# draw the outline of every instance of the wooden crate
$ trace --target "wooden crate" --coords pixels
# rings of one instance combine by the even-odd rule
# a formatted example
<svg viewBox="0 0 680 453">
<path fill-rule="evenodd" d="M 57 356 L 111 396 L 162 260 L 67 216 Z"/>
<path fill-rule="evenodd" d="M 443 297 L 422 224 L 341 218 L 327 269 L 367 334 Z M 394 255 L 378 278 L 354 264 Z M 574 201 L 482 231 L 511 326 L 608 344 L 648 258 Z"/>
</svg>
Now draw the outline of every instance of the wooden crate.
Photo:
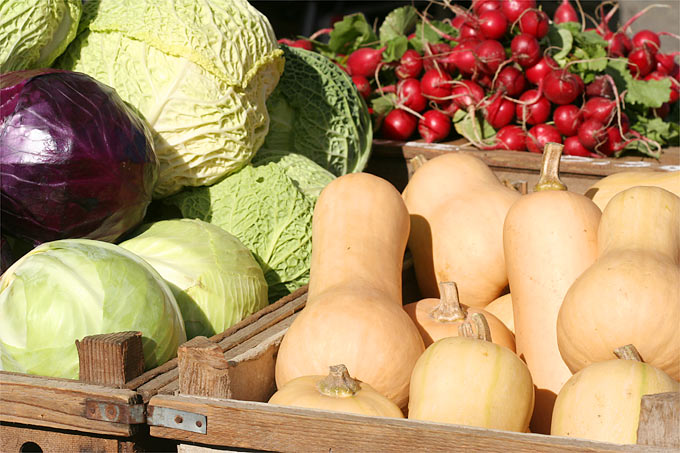
<svg viewBox="0 0 680 453">
<path fill-rule="evenodd" d="M 449 424 L 356 415 L 337 412 L 271 405 L 265 402 L 275 392 L 274 373 L 275 357 L 283 335 L 306 302 L 306 292 L 304 287 L 290 297 L 281 300 L 263 315 L 231 330 L 228 336 L 208 338 L 196 337 L 180 347 L 175 370 L 166 372 L 169 384 L 159 389 L 150 399 L 146 410 L 151 437 L 177 440 L 179 452 L 240 451 L 247 448 L 258 451 L 353 452 L 360 451 L 381 452 L 410 451 L 445 452 L 458 451 L 489 452 L 519 451 L 524 452 L 676 452 L 680 446 L 677 417 L 680 412 L 680 394 L 649 395 L 643 398 L 638 445 L 621 445 L 555 436 L 517 433 Z"/>
</svg>

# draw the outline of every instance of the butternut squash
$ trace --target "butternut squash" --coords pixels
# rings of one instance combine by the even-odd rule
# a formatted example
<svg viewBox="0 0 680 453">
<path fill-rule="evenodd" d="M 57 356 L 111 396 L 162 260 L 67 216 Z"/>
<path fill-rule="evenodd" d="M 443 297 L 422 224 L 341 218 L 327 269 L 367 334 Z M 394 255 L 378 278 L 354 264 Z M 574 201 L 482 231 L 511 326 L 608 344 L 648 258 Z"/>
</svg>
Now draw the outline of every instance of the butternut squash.
<svg viewBox="0 0 680 453">
<path fill-rule="evenodd" d="M 597 260 L 574 282 L 565 296 L 557 321 L 557 338 L 560 351 L 571 371 L 576 372 L 594 362 L 606 360 L 617 345 L 631 343 L 636 346 L 645 362 L 664 371 L 676 380 L 680 380 L 680 197 L 660 187 L 638 186 L 623 191 L 614 196 L 604 210 L 598 232 L 599 251 Z"/>
<path fill-rule="evenodd" d="M 275 393 L 268 402 L 272 404 L 339 411 L 365 415 L 404 418 L 402 411 L 397 405 L 365 383 L 360 382 L 350 376 L 345 365 L 330 366 L 330 373 L 326 376 L 301 376 L 290 381 Z"/>
<path fill-rule="evenodd" d="M 501 296 L 493 301 L 485 307 L 485 310 L 495 316 L 514 334 L 515 330 L 514 326 L 513 309 L 511 292 Z"/>
<path fill-rule="evenodd" d="M 490 332 L 490 342 L 506 347 L 515 352 L 514 334 L 495 316 L 483 309 L 472 307 L 466 307 L 460 303 L 456 282 L 441 282 L 440 287 L 441 298 L 425 298 L 413 303 L 404 305 L 404 309 L 417 326 L 423 338 L 426 347 L 439 339 L 458 335 L 459 326 L 474 313 L 482 313 L 488 322 Z"/>
<path fill-rule="evenodd" d="M 522 195 L 502 184 L 487 165 L 477 157 L 463 153 L 448 153 L 429 160 L 416 170 L 402 194 L 411 217 L 411 230 L 407 246 L 413 255 L 415 272 L 420 292 L 424 298 L 439 298 L 438 283 L 445 281 L 457 282 L 461 303 L 471 307 L 483 307 L 500 295 L 508 283 L 502 241 L 502 224 L 508 209 Z"/>
<path fill-rule="evenodd" d="M 530 373 L 524 362 L 508 349 L 488 341 L 488 326 L 484 320 L 484 315 L 475 313 L 460 326 L 460 336 L 442 338 L 429 346 L 415 364 L 411 380 L 408 418 L 522 432 L 527 430 L 534 405 L 534 389 Z M 471 328 L 473 322 L 477 327 L 477 333 Z"/>
<path fill-rule="evenodd" d="M 402 307 L 401 290 L 402 266 L 409 230 L 408 212 L 398 190 L 384 179 L 367 173 L 354 173 L 339 177 L 324 188 L 317 201 L 313 215 L 311 268 L 307 304 L 294 321 L 282 339 L 275 367 L 275 376 L 278 389 L 296 377 L 325 374 L 330 366 L 340 363 L 345 364 L 350 374 L 390 399 L 401 408 L 406 407 L 411 370 L 425 348 L 420 333 Z"/>
<path fill-rule="evenodd" d="M 585 193 L 587 197 L 592 199 L 598 206 L 603 211 L 610 199 L 618 193 L 631 187 L 638 186 L 654 186 L 663 188 L 680 196 L 680 170 L 678 171 L 629 171 L 614 173 L 603 178 L 591 186 Z"/>
<path fill-rule="evenodd" d="M 589 365 L 572 376 L 560 391 L 557 397 L 552 417 L 551 435 L 575 437 L 619 444 L 636 444 L 642 395 L 680 391 L 680 385 L 662 370 L 642 362 L 633 345 L 628 345 L 616 350 L 617 357 Z"/>
<path fill-rule="evenodd" d="M 531 425 L 531 432 L 546 434 L 550 433 L 550 421 L 555 397 L 571 374 L 560 354 L 557 343 L 556 326 L 558 311 L 566 293 L 577 277 L 595 261 L 597 254 L 597 232 L 601 211 L 591 200 L 580 194 L 569 192 L 559 179 L 559 164 L 563 146 L 555 143 L 548 143 L 545 148 L 540 179 L 533 192 L 523 196 L 511 207 L 505 220 L 503 236 L 510 290 L 512 296 L 517 354 L 526 361 L 537 389 L 535 407 Z"/>
</svg>

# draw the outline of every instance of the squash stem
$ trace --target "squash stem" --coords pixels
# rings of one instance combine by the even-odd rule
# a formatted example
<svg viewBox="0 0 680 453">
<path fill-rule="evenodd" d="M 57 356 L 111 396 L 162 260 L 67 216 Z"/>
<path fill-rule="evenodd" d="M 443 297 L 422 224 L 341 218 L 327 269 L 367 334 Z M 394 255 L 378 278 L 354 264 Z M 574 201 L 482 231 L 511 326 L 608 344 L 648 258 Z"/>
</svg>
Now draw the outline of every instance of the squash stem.
<svg viewBox="0 0 680 453">
<path fill-rule="evenodd" d="M 477 339 L 491 342 L 492 340 L 489 326 L 485 316 L 481 313 L 476 312 L 470 314 L 464 322 L 459 325 L 459 336 Z"/>
<path fill-rule="evenodd" d="M 330 366 L 330 370 L 329 375 L 317 383 L 317 388 L 319 392 L 327 396 L 334 397 L 350 397 L 356 394 L 361 389 L 359 381 L 350 376 L 346 367 L 343 363 L 338 365 Z"/>
<path fill-rule="evenodd" d="M 544 150 L 541 170 L 539 180 L 534 188 L 535 192 L 546 190 L 567 190 L 566 186 L 559 178 L 559 169 L 563 146 L 562 144 L 550 142 L 546 144 Z"/>
<path fill-rule="evenodd" d="M 615 349 L 614 352 L 617 358 L 625 360 L 632 360 L 641 362 L 645 362 L 644 361 L 635 346 L 631 344 L 627 344 L 629 345 L 622 346 Z"/>
<path fill-rule="evenodd" d="M 440 292 L 440 303 L 428 314 L 438 322 L 453 322 L 460 321 L 466 318 L 467 313 L 464 307 L 460 304 L 457 286 L 455 282 L 442 282 L 439 284 Z"/>
</svg>

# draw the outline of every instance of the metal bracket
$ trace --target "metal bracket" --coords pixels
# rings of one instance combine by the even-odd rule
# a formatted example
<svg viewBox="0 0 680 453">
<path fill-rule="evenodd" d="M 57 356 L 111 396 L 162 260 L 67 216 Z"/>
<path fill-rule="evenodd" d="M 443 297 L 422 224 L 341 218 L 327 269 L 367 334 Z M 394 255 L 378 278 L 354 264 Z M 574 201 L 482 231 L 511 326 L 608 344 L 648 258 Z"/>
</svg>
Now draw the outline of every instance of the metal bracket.
<svg viewBox="0 0 680 453">
<path fill-rule="evenodd" d="M 159 426 L 177 429 L 203 434 L 207 434 L 207 417 L 204 415 L 170 408 L 155 406 L 149 406 L 147 409 L 147 423 L 151 426 Z"/>
<path fill-rule="evenodd" d="M 87 419 L 106 421 L 108 422 L 126 424 L 141 424 L 146 422 L 143 404 L 125 404 L 87 399 L 85 403 L 86 414 L 85 415 Z"/>
</svg>

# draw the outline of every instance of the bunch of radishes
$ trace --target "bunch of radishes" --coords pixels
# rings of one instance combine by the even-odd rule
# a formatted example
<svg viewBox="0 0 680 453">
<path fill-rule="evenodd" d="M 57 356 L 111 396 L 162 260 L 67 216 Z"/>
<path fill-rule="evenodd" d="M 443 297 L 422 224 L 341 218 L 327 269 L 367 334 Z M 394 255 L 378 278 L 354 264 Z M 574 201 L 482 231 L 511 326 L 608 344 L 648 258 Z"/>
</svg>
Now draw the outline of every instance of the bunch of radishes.
<svg viewBox="0 0 680 453">
<path fill-rule="evenodd" d="M 540 153 L 547 142 L 565 143 L 564 154 L 597 157 L 614 155 L 633 141 L 652 142 L 630 128 L 630 122 L 623 108 L 623 98 L 611 76 L 603 73 L 587 84 L 572 67 L 580 61 L 571 61 L 561 66 L 551 57 L 560 49 L 550 49 L 545 38 L 552 24 L 572 22 L 585 26 L 585 16 L 579 15 L 569 0 L 563 0 L 551 20 L 532 0 L 473 0 L 469 10 L 446 1 L 453 14 L 447 22 L 453 34 L 431 25 L 426 14 L 420 13 L 420 19 L 440 37 L 434 42 L 421 42 L 420 51 L 409 46 L 398 61 L 384 61 L 385 47 L 365 46 L 336 61 L 352 78 L 360 93 L 369 101 L 390 96 L 392 104 L 387 112 L 375 112 L 378 136 L 386 139 L 409 140 L 418 136 L 429 142 L 446 140 L 451 134 L 452 125 L 464 118 L 471 126 L 464 135 L 472 143 L 481 149 L 502 149 Z M 671 97 L 660 107 L 648 113 L 661 117 L 668 115 L 673 104 L 678 102 L 680 71 L 674 55 L 659 53 L 659 34 L 645 29 L 631 38 L 625 33 L 632 22 L 649 8 L 641 12 L 615 32 L 607 26 L 617 6 L 613 6 L 606 14 L 599 7 L 600 20 L 592 30 L 605 39 L 609 58 L 627 58 L 628 69 L 634 79 L 655 80 L 671 79 Z M 490 138 L 484 133 L 481 121 L 491 126 L 495 132 Z M 418 36 L 413 32 L 408 39 Z"/>
</svg>

